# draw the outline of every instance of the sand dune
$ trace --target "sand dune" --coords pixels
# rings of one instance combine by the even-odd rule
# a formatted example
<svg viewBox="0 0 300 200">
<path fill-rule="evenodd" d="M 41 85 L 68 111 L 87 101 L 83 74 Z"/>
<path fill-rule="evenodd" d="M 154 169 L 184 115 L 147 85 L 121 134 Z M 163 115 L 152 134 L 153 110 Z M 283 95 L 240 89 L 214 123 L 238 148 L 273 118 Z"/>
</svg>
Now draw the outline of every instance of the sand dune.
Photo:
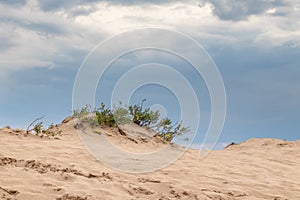
<svg viewBox="0 0 300 200">
<path fill-rule="evenodd" d="M 290 199 L 295 200 L 300 199 L 300 141 L 291 142 L 274 139 L 252 139 L 236 145 L 232 145 L 223 150 L 213 151 L 204 159 L 198 159 L 199 151 L 189 150 L 178 160 L 166 168 L 150 173 L 128 173 L 117 171 L 98 161 L 85 148 L 79 135 L 74 127 L 74 120 L 66 120 L 55 128 L 62 131 L 61 135 L 53 137 L 28 135 L 22 130 L 18 130 L 7 127 L 0 129 L 0 198 L 5 199 L 94 199 L 216 199 L 268 199 L 273 200 Z M 108 138 L 111 143 L 127 151 L 142 153 L 155 151 L 170 145 L 162 144 L 149 133 L 150 137 L 138 133 L 144 130 L 133 132 L 131 127 L 123 127 L 125 134 L 121 135 L 114 129 L 100 129 L 100 136 Z M 176 151 L 181 149 L 175 146 L 166 148 Z M 122 164 L 118 158 L 113 159 Z M 104 153 L 109 157 L 109 151 Z"/>
</svg>

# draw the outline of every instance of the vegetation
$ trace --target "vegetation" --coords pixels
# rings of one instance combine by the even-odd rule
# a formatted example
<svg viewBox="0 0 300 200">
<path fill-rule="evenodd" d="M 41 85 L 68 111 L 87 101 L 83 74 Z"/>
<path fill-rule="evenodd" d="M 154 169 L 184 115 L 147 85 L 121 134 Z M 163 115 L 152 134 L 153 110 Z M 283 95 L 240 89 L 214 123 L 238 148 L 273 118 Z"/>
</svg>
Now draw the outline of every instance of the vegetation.
<svg viewBox="0 0 300 200">
<path fill-rule="evenodd" d="M 85 106 L 79 110 L 74 110 L 73 113 L 73 117 L 75 118 L 82 119 L 89 115 L 92 111 L 91 110 L 91 107 L 87 105 Z"/>
<path fill-rule="evenodd" d="M 126 124 L 132 122 L 131 115 L 130 117 L 129 110 L 126 108 L 122 107 L 122 102 L 119 102 L 119 107 L 114 107 L 113 111 L 113 115 L 116 123 L 120 125 Z"/>
<path fill-rule="evenodd" d="M 105 108 L 105 104 L 103 103 L 102 102 L 100 108 L 95 111 L 96 117 L 97 120 L 99 125 L 104 125 L 102 124 L 109 126 L 109 127 L 116 126 L 117 124 L 113 114 L 112 110 L 108 109 L 110 108 Z"/>
<path fill-rule="evenodd" d="M 175 136 L 184 134 L 190 132 L 189 128 L 184 126 L 182 122 L 181 122 L 178 124 L 173 125 L 171 119 L 170 119 L 166 117 L 166 118 L 160 120 L 155 127 L 156 127 L 156 130 L 155 130 L 159 135 L 163 137 L 163 139 L 167 141 L 171 141 Z"/>
<path fill-rule="evenodd" d="M 138 104 L 129 106 L 128 109 L 129 112 L 132 117 L 132 122 L 141 126 L 148 126 L 152 124 L 156 124 L 160 116 L 159 111 L 153 112 L 155 111 L 150 110 L 150 108 L 143 109 L 143 102 L 147 100 L 145 98 L 140 105 Z"/>
<path fill-rule="evenodd" d="M 96 127 L 99 123 L 97 119 L 97 118 L 94 117 L 96 113 L 95 114 L 95 109 L 91 109 L 91 106 L 87 105 L 85 106 L 79 110 L 74 110 L 73 113 L 73 117 L 81 120 L 82 122 L 87 123 L 92 127 Z"/>
<path fill-rule="evenodd" d="M 38 123 L 34 125 L 33 130 L 33 132 L 34 130 L 36 134 L 38 134 L 42 132 L 43 128 L 43 122 L 38 122 Z"/>
<path fill-rule="evenodd" d="M 100 107 L 92 110 L 90 106 L 86 106 L 79 110 L 73 110 L 73 117 L 81 120 L 81 122 L 86 123 L 93 127 L 100 126 L 118 127 L 118 125 L 124 124 L 132 122 L 140 126 L 148 127 L 157 133 L 157 136 L 160 136 L 165 141 L 171 141 L 175 136 L 184 134 L 190 132 L 189 128 L 184 126 L 182 122 L 173 124 L 170 118 L 165 118 L 161 119 L 159 111 L 153 111 L 149 108 L 143 108 L 143 103 L 147 100 L 145 99 L 140 103 L 142 104 L 137 104 L 123 107 L 121 101 L 119 107 L 116 107 L 112 110 L 106 107 L 104 103 L 101 103 Z"/>
<path fill-rule="evenodd" d="M 44 128 L 43 122 L 41 121 L 44 117 L 45 116 L 41 117 L 40 117 L 31 122 L 29 126 L 27 128 L 26 133 L 28 134 L 33 132 L 33 133 L 37 135 L 42 134 L 44 134 L 48 136 L 54 136 L 59 135 L 63 132 L 61 130 L 55 131 L 54 130 L 55 126 L 52 124 L 47 128 L 49 129 Z"/>
<path fill-rule="evenodd" d="M 40 131 L 41 133 L 41 130 L 43 126 L 42 127 L 42 122 L 39 121 L 45 117 L 43 116 L 38 118 L 37 118 L 31 122 L 27 128 L 26 133 L 29 134 L 29 132 L 34 131 L 38 134 Z M 31 129 L 29 128 L 34 127 Z"/>
</svg>

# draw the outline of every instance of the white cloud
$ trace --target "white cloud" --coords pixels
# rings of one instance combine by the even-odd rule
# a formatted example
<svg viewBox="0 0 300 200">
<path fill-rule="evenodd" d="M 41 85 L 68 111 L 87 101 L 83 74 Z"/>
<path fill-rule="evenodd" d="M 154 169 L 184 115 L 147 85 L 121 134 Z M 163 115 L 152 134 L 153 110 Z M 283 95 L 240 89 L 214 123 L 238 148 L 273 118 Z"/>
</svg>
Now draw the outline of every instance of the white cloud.
<svg viewBox="0 0 300 200">
<path fill-rule="evenodd" d="M 156 27 L 175 28 L 179 25 L 191 25 L 197 20 L 210 17 L 212 15 L 210 7 L 206 6 L 199 9 L 197 2 L 190 4 L 175 2 L 177 3 L 172 4 L 162 5 L 146 5 L 142 6 L 138 5 L 125 6 L 121 5 L 113 5 L 106 3 L 98 3 L 96 11 L 88 15 L 80 16 L 75 17 L 75 21 L 80 24 L 87 27 L 94 29 L 102 30 L 111 33 L 118 33 L 120 32 L 143 27 Z M 205 20 L 200 20 L 196 24 L 203 22 Z"/>
<path fill-rule="evenodd" d="M 75 52 L 82 51 L 86 52 L 93 47 L 94 41 L 97 36 L 90 31 L 87 31 L 73 21 L 65 17 L 58 13 L 46 13 L 38 9 L 32 1 L 25 6 L 18 9 L 0 4 L 0 8 L 3 12 L 0 13 L 0 30 L 1 40 L 8 41 L 6 46 L 1 46 L 0 63 L 1 63 L 0 67 L 2 75 L 10 71 L 28 68 L 39 67 L 56 67 L 56 63 L 72 61 L 77 58 L 72 54 Z M 88 35 L 92 35 L 94 38 L 90 39 Z"/>
<path fill-rule="evenodd" d="M 0 36 L 1 44 L 0 48 L 1 74 L 8 70 L 17 70 L 26 67 L 56 67 L 57 63 L 70 62 L 79 58 L 74 52 L 82 51 L 84 55 L 106 36 L 138 28 L 149 27 L 159 27 L 177 30 L 186 33 L 207 46 L 212 45 L 228 45 L 238 48 L 242 46 L 254 46 L 270 48 L 287 44 L 296 49 L 300 42 L 300 23 L 298 19 L 299 3 L 291 0 L 286 4 L 278 6 L 264 2 L 265 7 L 263 12 L 253 11 L 247 20 L 239 21 L 223 21 L 214 15 L 215 10 L 208 4 L 199 5 L 198 1 L 190 1 L 182 2 L 178 1 L 162 4 L 116 3 L 108 3 L 104 1 L 90 1 L 86 5 L 82 2 L 77 5 L 73 3 L 65 7 L 60 7 L 58 2 L 48 2 L 57 9 L 46 12 L 39 7 L 41 2 L 31 0 L 24 6 L 15 7 L 0 3 Z M 257 4 L 247 4 L 243 6 L 253 6 Z M 277 14 L 288 12 L 288 14 Z"/>
</svg>

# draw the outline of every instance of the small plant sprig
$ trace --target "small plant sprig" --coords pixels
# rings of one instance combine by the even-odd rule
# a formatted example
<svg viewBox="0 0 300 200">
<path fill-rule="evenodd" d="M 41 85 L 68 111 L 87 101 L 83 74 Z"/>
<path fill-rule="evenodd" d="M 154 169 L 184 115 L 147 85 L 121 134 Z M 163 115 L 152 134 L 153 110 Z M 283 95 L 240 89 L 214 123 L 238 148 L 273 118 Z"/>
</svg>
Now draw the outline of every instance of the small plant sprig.
<svg viewBox="0 0 300 200">
<path fill-rule="evenodd" d="M 31 131 L 35 131 L 36 133 L 37 134 L 41 132 L 43 127 L 43 122 L 39 121 L 41 120 L 46 116 L 42 116 L 42 117 L 37 118 L 30 123 L 26 130 L 26 134 L 29 134 Z M 33 126 L 33 127 L 31 130 L 30 128 Z"/>
<path fill-rule="evenodd" d="M 43 129 L 43 122 L 38 122 L 40 123 L 35 124 L 33 128 L 33 132 L 34 130 L 36 134 L 42 133 Z"/>
<path fill-rule="evenodd" d="M 47 135 L 50 136 L 60 135 L 62 132 L 61 130 L 57 131 L 50 130 L 53 129 L 55 126 L 53 124 L 49 125 L 48 129 L 44 128 L 43 122 L 41 121 L 44 117 L 44 116 L 36 119 L 32 122 L 30 124 L 27 128 L 26 133 L 29 134 L 30 132 L 34 132 L 37 136 L 38 135 L 42 133 Z M 32 128 L 32 129 L 29 128 L 33 127 Z"/>
</svg>

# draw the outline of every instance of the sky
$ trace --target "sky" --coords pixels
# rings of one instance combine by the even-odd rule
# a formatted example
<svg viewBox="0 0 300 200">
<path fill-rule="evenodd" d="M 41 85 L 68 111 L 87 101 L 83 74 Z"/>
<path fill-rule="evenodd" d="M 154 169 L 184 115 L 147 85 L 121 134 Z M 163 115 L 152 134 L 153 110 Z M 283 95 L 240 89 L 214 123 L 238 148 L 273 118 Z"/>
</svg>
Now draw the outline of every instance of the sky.
<svg viewBox="0 0 300 200">
<path fill-rule="evenodd" d="M 72 114 L 72 100 L 73 88 L 77 73 L 89 52 L 106 39 L 124 32 L 146 28 L 157 28 L 175 31 L 186 35 L 202 45 L 217 67 L 224 83 L 227 100 L 227 109 L 224 127 L 218 142 L 220 147 L 232 142 L 239 142 L 255 137 L 267 137 L 291 140 L 300 139 L 300 89 L 300 2 L 296 0 L 194 0 L 153 1 L 115 0 L 110 1 L 98 0 L 79 0 L 69 1 L 47 0 L 0 0 L 0 127 L 7 125 L 24 128 L 35 118 L 43 116 L 46 124 L 59 123 L 67 116 Z M 177 70 L 190 81 L 200 102 L 201 118 L 194 146 L 201 143 L 211 115 L 210 110 L 209 93 L 204 81 L 197 77 L 184 61 L 162 52 L 144 50 L 120 57 L 106 72 L 105 79 L 97 84 L 96 103 L 109 102 L 114 83 L 122 76 L 121 71 L 140 64 L 152 62 L 165 64 Z M 156 85 L 147 85 L 136 90 L 130 102 L 135 103 L 147 98 L 147 105 L 162 104 L 169 115 L 176 120 L 180 120 L 176 95 L 166 88 Z M 127 44 L 124 40 L 124 44 L 114 43 L 113 48 L 106 51 L 111 52 Z M 181 48 L 183 44 L 176 41 L 169 41 L 173 48 Z M 160 40 L 159 36 L 148 36 L 152 39 Z M 142 75 L 138 78 L 143 79 L 147 75 Z M 197 87 L 194 85 L 201 81 Z"/>
</svg>

